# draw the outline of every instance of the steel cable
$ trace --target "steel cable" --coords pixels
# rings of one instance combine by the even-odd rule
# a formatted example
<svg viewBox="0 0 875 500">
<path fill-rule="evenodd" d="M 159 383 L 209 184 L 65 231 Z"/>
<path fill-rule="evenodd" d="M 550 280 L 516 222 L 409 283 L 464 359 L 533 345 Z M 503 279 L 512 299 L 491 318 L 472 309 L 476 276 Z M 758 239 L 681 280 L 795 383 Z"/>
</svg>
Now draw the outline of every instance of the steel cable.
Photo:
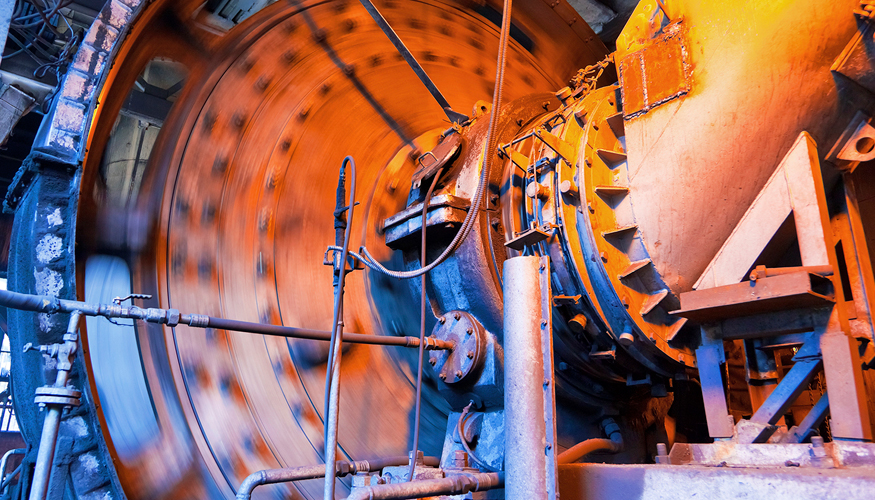
<svg viewBox="0 0 875 500">
<path fill-rule="evenodd" d="M 413 480 L 418 451 L 421 407 L 421 396 L 425 331 L 427 297 L 426 290 L 426 274 L 420 275 L 421 287 L 420 343 L 418 351 L 418 363 L 416 385 L 414 426 L 412 450 L 410 458 L 408 481 Z M 443 171 L 442 166 L 435 174 L 424 198 L 421 219 L 421 267 L 425 266 L 427 257 L 426 246 L 426 230 L 428 209 L 433 192 Z"/>
<path fill-rule="evenodd" d="M 342 333 L 343 323 L 342 313 L 343 307 L 343 296 L 347 266 L 348 250 L 354 213 L 355 199 L 356 170 L 354 159 L 350 156 L 346 156 L 342 162 L 341 171 L 342 176 L 347 163 L 350 167 L 350 185 L 347 221 L 347 226 L 344 233 L 344 241 L 339 263 L 337 286 L 335 296 L 332 336 L 329 358 L 330 362 L 327 368 L 330 372 L 329 383 L 325 391 L 329 393 L 328 407 L 326 407 L 325 458 L 326 470 L 324 499 L 333 500 L 335 483 L 332 469 L 334 465 L 337 443 L 337 429 L 339 409 L 340 373 L 343 337 Z"/>
<path fill-rule="evenodd" d="M 488 128 L 485 148 L 483 154 L 483 162 L 477 187 L 468 212 L 459 231 L 445 250 L 432 263 L 411 271 L 400 271 L 390 270 L 377 261 L 363 245 L 360 249 L 360 254 L 349 253 L 373 270 L 400 279 L 408 279 L 423 275 L 442 263 L 456 250 L 468 235 L 473 227 L 479 215 L 480 208 L 487 185 L 492 162 L 493 153 L 496 147 L 496 131 L 503 93 L 503 85 L 506 63 L 506 51 L 510 29 L 512 0 L 504 0 L 502 22 L 500 35 L 495 88 L 493 95 L 493 105 Z"/>
</svg>

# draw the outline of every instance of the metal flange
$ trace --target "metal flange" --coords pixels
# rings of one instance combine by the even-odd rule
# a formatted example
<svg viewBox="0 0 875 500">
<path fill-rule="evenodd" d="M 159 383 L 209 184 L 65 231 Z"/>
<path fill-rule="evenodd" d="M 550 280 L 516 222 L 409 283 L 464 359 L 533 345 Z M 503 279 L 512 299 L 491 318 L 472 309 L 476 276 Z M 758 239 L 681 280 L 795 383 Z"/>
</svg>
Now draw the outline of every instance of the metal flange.
<svg viewBox="0 0 875 500">
<path fill-rule="evenodd" d="M 471 374 L 475 372 L 482 364 L 486 336 L 484 327 L 471 314 L 461 311 L 450 311 L 439 318 L 432 336 L 439 340 L 452 342 L 456 345 L 453 350 L 431 351 L 429 355 L 429 362 L 442 381 L 448 384 L 455 384 L 463 382 Z"/>
<path fill-rule="evenodd" d="M 62 388 L 47 386 L 43 386 L 35 390 L 35 397 L 34 402 L 41 406 L 54 405 L 78 407 L 80 404 L 81 391 L 66 387 Z"/>
</svg>

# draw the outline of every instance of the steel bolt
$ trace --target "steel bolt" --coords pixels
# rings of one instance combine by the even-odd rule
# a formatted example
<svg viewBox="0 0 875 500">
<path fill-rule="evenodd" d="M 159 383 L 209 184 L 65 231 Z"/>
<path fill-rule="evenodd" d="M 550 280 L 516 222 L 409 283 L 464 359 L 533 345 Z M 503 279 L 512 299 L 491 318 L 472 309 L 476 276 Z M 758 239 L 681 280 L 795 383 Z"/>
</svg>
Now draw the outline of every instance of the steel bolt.
<svg viewBox="0 0 875 500">
<path fill-rule="evenodd" d="M 429 358 L 429 362 L 432 366 L 436 365 L 437 361 L 437 359 L 432 357 Z"/>
<path fill-rule="evenodd" d="M 459 312 L 455 312 L 457 313 L 454 313 L 454 319 L 457 321 L 461 319 L 461 314 Z"/>
<path fill-rule="evenodd" d="M 570 180 L 563 180 L 560 185 L 560 192 L 566 195 L 573 196 L 577 194 L 577 190 Z"/>
<path fill-rule="evenodd" d="M 542 320 L 541 324 L 541 328 L 546 328 L 548 322 L 546 321 L 548 320 Z"/>
<path fill-rule="evenodd" d="M 438 322 L 441 324 L 445 324 L 446 320 L 447 319 L 443 316 L 442 316 L 438 318 Z"/>
<path fill-rule="evenodd" d="M 457 370 L 455 374 L 456 379 L 460 379 L 463 377 L 463 373 L 461 370 Z"/>
<path fill-rule="evenodd" d="M 475 354 L 474 351 L 470 351 L 470 349 L 467 353 L 467 358 L 469 359 L 473 359 Z"/>
<path fill-rule="evenodd" d="M 473 333 L 473 327 L 468 327 L 466 330 L 466 334 L 468 335 L 472 335 Z"/>
<path fill-rule="evenodd" d="M 446 374 L 442 372 L 442 373 L 439 374 L 439 378 L 442 380 L 446 380 L 447 376 Z"/>
</svg>

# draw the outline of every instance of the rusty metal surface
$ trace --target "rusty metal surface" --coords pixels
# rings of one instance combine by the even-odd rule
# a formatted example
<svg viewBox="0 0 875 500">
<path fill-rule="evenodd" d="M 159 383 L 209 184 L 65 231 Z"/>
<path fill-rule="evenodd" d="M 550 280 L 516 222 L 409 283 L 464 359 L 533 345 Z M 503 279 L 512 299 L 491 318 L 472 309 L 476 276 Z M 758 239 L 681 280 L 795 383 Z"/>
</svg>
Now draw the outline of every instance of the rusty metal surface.
<svg viewBox="0 0 875 500">
<path fill-rule="evenodd" d="M 758 314 L 773 311 L 811 307 L 827 307 L 834 303 L 832 280 L 804 271 L 775 276 L 719 287 L 686 292 L 680 295 L 681 309 L 672 313 L 700 322 L 710 322 L 735 317 Z"/>
<path fill-rule="evenodd" d="M 667 25 L 662 32 L 638 51 L 624 55 L 618 63 L 623 100 L 623 117 L 628 120 L 640 115 L 659 105 L 686 94 L 691 88 L 690 68 L 687 62 L 687 50 L 684 44 L 685 25 L 679 20 Z"/>
<path fill-rule="evenodd" d="M 688 291 L 735 226 L 802 129 L 808 131 L 820 147 L 828 147 L 836 139 L 857 106 L 844 98 L 829 69 L 857 28 L 852 12 L 856 2 L 851 0 L 825 3 L 813 0 L 763 2 L 744 0 L 736 2 L 666 2 L 671 19 L 683 17 L 688 39 L 697 41 L 687 50 L 694 77 L 690 92 L 626 123 L 626 144 L 629 154 L 630 191 L 635 198 L 636 215 L 653 263 L 674 292 Z"/>
</svg>

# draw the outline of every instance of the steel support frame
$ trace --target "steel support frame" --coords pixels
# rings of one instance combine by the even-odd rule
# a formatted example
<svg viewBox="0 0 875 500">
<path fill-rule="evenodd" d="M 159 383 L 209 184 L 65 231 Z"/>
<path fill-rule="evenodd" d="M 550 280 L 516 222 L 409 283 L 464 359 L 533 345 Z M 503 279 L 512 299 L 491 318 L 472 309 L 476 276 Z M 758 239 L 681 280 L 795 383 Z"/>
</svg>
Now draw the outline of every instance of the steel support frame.
<svg viewBox="0 0 875 500">
<path fill-rule="evenodd" d="M 834 270 L 839 269 L 816 143 L 806 132 L 802 132 L 723 247 L 697 282 L 695 288 L 721 287 L 740 281 L 772 239 L 774 234 L 790 215 L 794 217 L 803 267 L 828 265 Z M 828 400 L 834 439 L 871 440 L 872 436 L 857 341 L 851 336 L 840 279 L 837 272 L 832 276 L 836 304 L 823 315 L 817 313 L 806 319 L 813 322 L 813 329 L 796 331 L 813 331 L 805 345 L 807 356 L 799 358 L 797 365 L 768 398 L 747 425 L 758 425 L 763 430 L 752 433 L 751 442 L 760 442 L 768 438 L 768 427 L 778 420 L 822 363 L 829 390 Z M 714 347 L 706 345 L 700 350 L 699 369 L 704 374 L 702 383 L 710 432 L 714 438 L 728 437 L 725 401 L 721 405 L 716 401 L 723 390 L 715 376 L 723 359 L 717 356 Z M 712 345 L 732 336 L 739 338 L 754 338 L 767 336 L 764 331 L 723 336 L 723 328 L 713 324 L 704 338 L 710 337 Z M 768 334 L 795 333 L 784 324 L 785 331 L 775 331 Z M 815 338 L 821 359 L 817 359 L 812 342 Z M 751 323 L 739 317 L 735 327 Z M 732 331 L 731 319 L 723 322 Z"/>
</svg>

